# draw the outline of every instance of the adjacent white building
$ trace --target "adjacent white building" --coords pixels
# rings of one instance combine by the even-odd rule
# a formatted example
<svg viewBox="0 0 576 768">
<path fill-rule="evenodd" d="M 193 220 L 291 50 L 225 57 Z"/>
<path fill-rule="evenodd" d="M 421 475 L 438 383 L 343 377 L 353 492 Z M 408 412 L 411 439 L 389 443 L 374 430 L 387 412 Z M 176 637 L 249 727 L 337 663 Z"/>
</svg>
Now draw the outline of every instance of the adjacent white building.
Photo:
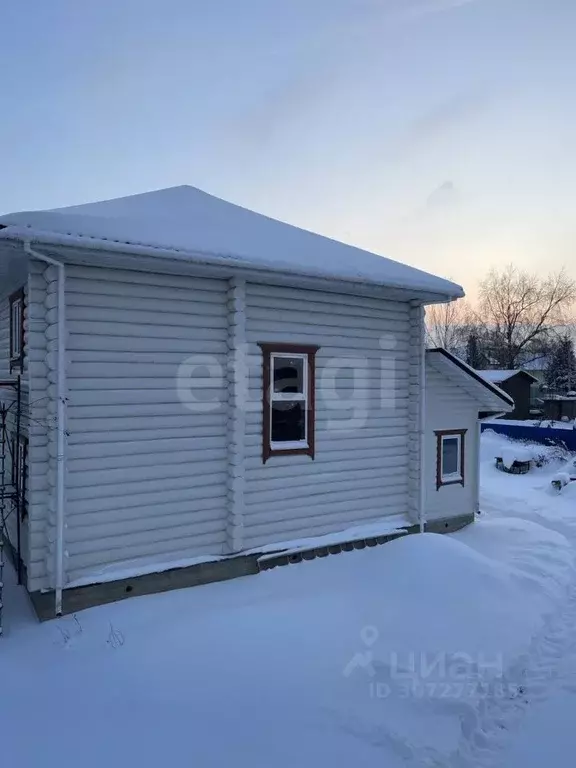
<svg viewBox="0 0 576 768">
<path fill-rule="evenodd" d="M 390 260 L 281 223 L 185 186 L 131 197 L 51 211 L 12 214 L 0 218 L 0 401 L 4 406 L 4 470 L 2 474 L 4 529 L 21 564 L 22 578 L 42 616 L 134 593 L 257 571 L 259 554 L 318 544 L 382 536 L 394 530 L 434 521 L 437 530 L 471 521 L 478 504 L 478 411 L 501 412 L 512 408 L 511 398 L 443 351 L 424 351 L 424 306 L 463 296 L 460 286 Z"/>
</svg>

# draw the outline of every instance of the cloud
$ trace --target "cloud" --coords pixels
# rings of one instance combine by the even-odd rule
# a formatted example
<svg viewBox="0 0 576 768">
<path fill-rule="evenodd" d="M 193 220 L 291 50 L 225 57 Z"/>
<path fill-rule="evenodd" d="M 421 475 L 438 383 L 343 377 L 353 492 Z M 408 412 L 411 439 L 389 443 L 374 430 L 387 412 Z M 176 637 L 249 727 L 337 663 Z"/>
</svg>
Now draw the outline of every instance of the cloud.
<svg viewBox="0 0 576 768">
<path fill-rule="evenodd" d="M 234 134 L 244 142 L 257 147 L 270 143 L 282 132 L 290 129 L 298 119 L 313 112 L 338 89 L 339 82 L 356 70 L 360 73 L 367 64 L 372 65 L 375 45 L 381 47 L 383 33 L 395 34 L 395 30 L 405 24 L 481 1 L 477 0 L 395 0 L 395 9 L 381 0 L 361 0 L 354 8 L 354 13 L 338 15 L 317 27 L 314 34 L 296 44 L 291 56 L 300 65 L 259 94 L 257 100 L 232 121 Z M 441 132 L 446 123 L 457 121 L 478 107 L 479 93 L 457 94 L 437 107 L 407 128 L 405 139 L 409 142 L 422 136 L 429 137 L 431 132 Z"/>
<path fill-rule="evenodd" d="M 411 152 L 421 147 L 428 148 L 435 142 L 441 140 L 444 136 L 482 113 L 493 97 L 486 86 L 482 84 L 476 84 L 465 91 L 454 94 L 434 105 L 408 121 L 399 133 L 394 144 L 394 151 L 404 156 L 406 152 Z"/>
<path fill-rule="evenodd" d="M 245 112 L 235 123 L 234 132 L 243 136 L 244 140 L 259 146 L 269 142 L 282 130 L 293 124 L 303 113 L 308 113 L 313 110 L 329 91 L 336 77 L 326 69 L 318 69 L 298 74 L 281 82 L 262 93 L 257 104 Z"/>
<path fill-rule="evenodd" d="M 401 16 L 402 20 L 409 22 L 418 20 L 424 17 L 444 13 L 468 5 L 479 2 L 479 0 L 433 0 L 433 1 L 413 6 L 402 11 Z"/>
<path fill-rule="evenodd" d="M 453 182 L 448 180 L 441 184 L 431 192 L 426 201 L 426 208 L 429 210 L 443 209 L 449 206 L 452 206 L 458 202 L 459 198 L 459 194 Z"/>
</svg>

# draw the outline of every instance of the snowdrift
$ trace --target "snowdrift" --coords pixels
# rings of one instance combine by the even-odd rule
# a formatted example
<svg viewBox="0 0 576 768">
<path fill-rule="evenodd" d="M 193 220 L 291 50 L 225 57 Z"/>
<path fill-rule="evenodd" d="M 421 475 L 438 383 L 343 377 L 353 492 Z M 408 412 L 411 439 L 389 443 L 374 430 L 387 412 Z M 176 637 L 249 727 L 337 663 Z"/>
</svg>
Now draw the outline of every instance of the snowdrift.
<svg viewBox="0 0 576 768">
<path fill-rule="evenodd" d="M 310 765 L 401 766 L 408 758 L 421 765 L 430 755 L 441 761 L 456 751 L 464 735 L 474 729 L 485 698 L 503 686 L 498 695 L 515 696 L 508 674 L 522 658 L 573 578 L 572 547 L 563 534 L 533 522 L 494 518 L 452 536 L 414 535 L 377 547 L 276 569 L 257 576 L 104 606 L 40 626 L 13 614 L 0 650 L 3 695 L 0 700 L 0 721 L 12 739 L 4 745 L 4 759 L 32 765 L 56 759 L 61 768 L 76 766 L 80 757 L 84 768 L 128 762 L 142 768 L 185 761 L 204 766 L 221 766 L 240 759 L 243 764 Z M 64 727 L 65 748 L 50 750 L 51 734 Z M 523 479 L 505 475 L 508 483 Z"/>
</svg>

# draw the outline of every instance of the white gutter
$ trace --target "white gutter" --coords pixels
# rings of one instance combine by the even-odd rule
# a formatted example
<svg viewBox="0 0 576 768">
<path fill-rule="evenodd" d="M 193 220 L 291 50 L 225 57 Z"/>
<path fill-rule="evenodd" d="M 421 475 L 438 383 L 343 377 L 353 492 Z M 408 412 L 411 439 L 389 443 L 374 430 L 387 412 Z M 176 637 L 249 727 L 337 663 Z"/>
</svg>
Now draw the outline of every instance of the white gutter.
<svg viewBox="0 0 576 768">
<path fill-rule="evenodd" d="M 420 306 L 421 331 L 422 335 L 420 347 L 420 396 L 419 419 L 420 461 L 419 516 L 419 523 L 420 533 L 424 533 L 426 521 L 426 425 L 426 344 L 425 321 L 425 313 L 424 306 Z"/>
<path fill-rule="evenodd" d="M 299 277 L 322 281 L 331 284 L 337 281 L 342 283 L 369 287 L 377 289 L 381 288 L 422 295 L 416 299 L 427 304 L 446 303 L 464 297 L 463 287 L 440 278 L 435 278 L 441 285 L 432 286 L 418 280 L 405 282 L 401 279 L 375 279 L 367 276 L 351 274 L 332 275 L 319 268 L 296 266 L 286 262 L 271 263 L 251 261 L 247 258 L 230 254 L 196 250 L 186 250 L 96 238 L 88 235 L 71 235 L 30 228 L 9 223 L 6 216 L 1 216 L 0 227 L 4 227 L 0 238 L 5 239 L 31 241 L 47 245 L 68 247 L 96 252 L 118 253 L 140 257 L 144 256 L 183 263 L 191 263 L 208 266 L 234 268 L 243 272 L 259 271 L 264 275 L 289 275 L 291 279 Z M 89 263 L 94 264 L 93 258 Z"/>
<path fill-rule="evenodd" d="M 62 615 L 62 600 L 64 573 L 64 537 L 65 515 L 65 462 L 66 432 L 66 394 L 67 390 L 65 361 L 66 343 L 65 290 L 65 264 L 32 249 L 28 239 L 23 246 L 25 251 L 29 256 L 54 266 L 58 269 L 57 291 L 57 337 L 58 341 L 57 356 L 57 383 L 56 387 L 57 407 L 57 472 L 56 495 L 56 539 L 55 562 L 55 611 L 56 617 Z"/>
</svg>

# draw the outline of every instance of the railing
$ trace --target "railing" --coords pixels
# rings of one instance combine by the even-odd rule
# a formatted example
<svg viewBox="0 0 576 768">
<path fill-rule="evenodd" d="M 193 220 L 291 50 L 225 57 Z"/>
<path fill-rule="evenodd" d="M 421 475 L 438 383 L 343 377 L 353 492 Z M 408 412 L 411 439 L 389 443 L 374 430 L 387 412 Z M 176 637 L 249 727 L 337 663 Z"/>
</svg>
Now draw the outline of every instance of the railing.
<svg viewBox="0 0 576 768">
<path fill-rule="evenodd" d="M 10 413 L 13 420 L 15 445 L 19 446 L 21 422 L 21 381 L 19 376 L 15 381 L 0 381 L 0 389 L 12 389 L 15 397 L 7 407 L 4 402 L 0 402 L 0 637 L 3 633 L 4 595 L 4 577 L 6 550 L 7 546 L 15 556 L 18 578 L 18 584 L 22 584 L 21 537 L 21 512 L 24 495 L 25 469 L 20 474 L 23 480 L 17 479 L 13 484 L 14 449 L 9 438 L 7 418 L 10 410 L 16 408 Z M 17 539 L 15 543 L 11 541 L 8 532 L 7 520 L 11 515 L 15 515 L 16 521 Z"/>
</svg>

